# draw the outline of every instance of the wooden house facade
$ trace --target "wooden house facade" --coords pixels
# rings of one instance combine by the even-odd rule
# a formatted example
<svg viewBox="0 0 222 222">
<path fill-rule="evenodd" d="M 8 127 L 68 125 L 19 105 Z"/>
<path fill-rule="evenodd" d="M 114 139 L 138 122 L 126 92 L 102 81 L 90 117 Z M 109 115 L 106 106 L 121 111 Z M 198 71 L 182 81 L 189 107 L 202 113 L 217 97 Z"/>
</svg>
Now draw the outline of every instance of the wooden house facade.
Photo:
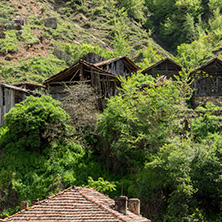
<svg viewBox="0 0 222 222">
<path fill-rule="evenodd" d="M 116 95 L 117 91 L 117 87 L 121 85 L 117 75 L 113 73 L 100 69 L 100 68 L 81 59 L 73 64 L 69 67 L 57 74 L 52 76 L 46 80 L 45 80 L 44 84 L 47 88 L 47 93 L 51 95 L 54 99 L 61 100 L 66 96 L 66 87 L 70 85 L 76 84 L 80 82 L 88 84 L 95 89 L 96 94 L 103 98 L 108 98 L 114 95 Z"/>
<path fill-rule="evenodd" d="M 205 104 L 208 100 L 212 102 L 216 105 L 222 105 L 222 100 L 221 102 L 222 94 L 222 62 L 219 58 L 214 58 L 191 72 L 191 76 L 192 76 L 194 80 L 192 86 L 194 90 L 193 99 L 193 103 L 195 107 L 201 104 Z"/>
<path fill-rule="evenodd" d="M 141 69 L 141 68 L 137 66 L 134 62 L 125 56 L 122 56 L 114 58 L 108 60 L 102 61 L 94 64 L 95 66 L 112 73 L 114 73 L 118 75 L 126 78 L 130 76 L 132 76 L 132 74 L 137 72 L 137 71 Z"/>
<path fill-rule="evenodd" d="M 171 79 L 169 78 L 175 79 L 174 75 L 179 75 L 179 73 L 182 69 L 183 68 L 182 66 L 171 59 L 169 58 L 165 58 L 163 59 L 151 66 L 147 68 L 142 71 L 143 74 L 151 75 L 155 78 L 159 76 L 163 76 L 167 79 Z"/>
<path fill-rule="evenodd" d="M 31 95 L 36 96 L 41 96 L 40 94 L 27 89 L 23 89 L 18 87 L 2 83 L 0 83 L 0 126 L 2 126 L 4 124 L 3 117 L 5 114 L 9 112 L 12 107 L 14 107 L 15 104 L 20 102 L 26 99 L 26 97 Z"/>
</svg>

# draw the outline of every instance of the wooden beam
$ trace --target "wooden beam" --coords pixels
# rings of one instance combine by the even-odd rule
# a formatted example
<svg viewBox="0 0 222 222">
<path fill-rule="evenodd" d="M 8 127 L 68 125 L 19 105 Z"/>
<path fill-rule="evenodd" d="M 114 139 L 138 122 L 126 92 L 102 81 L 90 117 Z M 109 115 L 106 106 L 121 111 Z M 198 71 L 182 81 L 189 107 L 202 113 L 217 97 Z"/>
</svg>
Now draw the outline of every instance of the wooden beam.
<svg viewBox="0 0 222 222">
<path fill-rule="evenodd" d="M 90 80 L 85 80 L 81 81 L 70 81 L 72 82 L 68 81 L 54 82 L 50 83 L 49 86 L 54 85 L 62 85 L 71 84 L 69 85 L 79 83 L 81 82 L 84 83 L 89 83 L 92 81 Z"/>
<path fill-rule="evenodd" d="M 79 72 L 80 74 L 79 73 L 80 79 L 80 81 L 83 81 L 84 80 L 83 71 L 83 64 L 80 64 Z"/>
<path fill-rule="evenodd" d="M 77 69 L 77 70 L 70 80 L 68 81 L 71 82 L 73 80 L 79 71 L 79 69 Z"/>
</svg>

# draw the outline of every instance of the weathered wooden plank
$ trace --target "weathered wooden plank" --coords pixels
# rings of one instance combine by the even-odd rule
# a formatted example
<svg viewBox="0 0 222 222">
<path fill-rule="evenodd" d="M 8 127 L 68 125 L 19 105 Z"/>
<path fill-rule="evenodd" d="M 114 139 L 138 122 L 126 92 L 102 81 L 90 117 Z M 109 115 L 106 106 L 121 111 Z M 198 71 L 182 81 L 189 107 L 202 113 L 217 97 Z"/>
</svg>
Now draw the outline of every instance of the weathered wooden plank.
<svg viewBox="0 0 222 222">
<path fill-rule="evenodd" d="M 102 92 L 101 91 L 101 87 L 100 76 L 101 75 L 97 74 L 97 79 L 98 83 L 97 81 L 98 86 L 97 84 L 98 90 L 98 91 L 99 96 Z"/>
<path fill-rule="evenodd" d="M 15 103 L 15 90 L 14 89 L 10 89 L 10 106 L 11 108 L 14 107 Z"/>
<path fill-rule="evenodd" d="M 10 111 L 11 107 L 10 103 L 11 99 L 10 94 L 10 89 L 6 88 L 5 89 L 5 99 L 6 109 L 6 113 Z"/>
</svg>

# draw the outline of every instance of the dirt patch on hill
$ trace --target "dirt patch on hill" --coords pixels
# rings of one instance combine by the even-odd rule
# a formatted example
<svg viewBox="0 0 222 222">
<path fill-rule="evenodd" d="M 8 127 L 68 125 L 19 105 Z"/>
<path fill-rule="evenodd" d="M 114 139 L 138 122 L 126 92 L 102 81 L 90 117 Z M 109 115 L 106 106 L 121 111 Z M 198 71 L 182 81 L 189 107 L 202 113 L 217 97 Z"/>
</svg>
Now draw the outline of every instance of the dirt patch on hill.
<svg viewBox="0 0 222 222">
<path fill-rule="evenodd" d="M 20 41 L 18 47 L 18 51 L 15 53 L 0 54 L 0 62 L 4 62 L 9 61 L 16 64 L 17 60 L 18 60 L 31 57 L 40 56 L 40 55 L 46 57 L 51 53 L 53 52 L 53 48 L 49 46 L 51 42 L 51 41 L 44 37 L 41 37 L 44 31 L 43 30 L 33 29 L 32 31 L 35 37 L 39 39 L 41 43 L 30 45 L 29 45 L 22 41 Z M 11 0 L 8 4 L 14 7 L 16 12 L 15 16 L 17 15 L 22 16 L 25 20 L 29 15 L 35 16 L 41 19 L 43 18 L 43 14 L 42 13 L 47 11 L 47 9 L 43 9 L 43 5 L 41 5 L 41 3 L 33 1 L 28 1 L 28 5 L 26 0 Z M 27 23 L 28 25 L 28 20 Z"/>
<path fill-rule="evenodd" d="M 42 14 L 42 10 L 43 6 L 40 4 L 34 1 L 29 1 L 27 6 L 27 0 L 11 0 L 9 3 L 9 5 L 14 6 L 16 9 L 16 13 L 21 16 L 26 16 L 31 14 L 35 16 L 41 16 Z"/>
</svg>

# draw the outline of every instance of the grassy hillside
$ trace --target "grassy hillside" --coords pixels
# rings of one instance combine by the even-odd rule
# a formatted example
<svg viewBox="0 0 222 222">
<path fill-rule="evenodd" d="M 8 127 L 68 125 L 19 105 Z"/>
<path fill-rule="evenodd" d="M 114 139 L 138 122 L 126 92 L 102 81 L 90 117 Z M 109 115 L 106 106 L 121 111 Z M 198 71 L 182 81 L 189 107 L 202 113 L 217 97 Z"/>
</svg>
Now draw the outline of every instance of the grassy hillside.
<svg viewBox="0 0 222 222">
<path fill-rule="evenodd" d="M 1 31 L 5 37 L 0 39 L 0 80 L 9 83 L 21 81 L 28 81 L 42 83 L 44 79 L 58 72 L 74 61 L 90 51 L 96 52 L 107 58 L 110 58 L 121 55 L 126 55 L 134 57 L 143 51 L 144 56 L 152 51 L 152 54 L 157 54 L 147 63 L 154 62 L 167 53 L 150 39 L 148 33 L 142 28 L 141 21 L 128 16 L 127 12 L 115 1 L 98 0 L 88 1 L 77 1 L 41 0 L 37 1 L 17 0 L 12 0 L 8 1 L 4 0 L 0 4 L 1 12 L 0 19 L 1 27 Z M 44 24 L 43 20 L 49 17 L 57 17 L 57 29 L 47 28 Z M 19 28 L 11 21 L 18 15 L 25 19 L 26 24 Z M 71 61 L 66 62 L 60 57 L 54 56 L 55 47 L 61 53 L 70 55 Z"/>
</svg>

